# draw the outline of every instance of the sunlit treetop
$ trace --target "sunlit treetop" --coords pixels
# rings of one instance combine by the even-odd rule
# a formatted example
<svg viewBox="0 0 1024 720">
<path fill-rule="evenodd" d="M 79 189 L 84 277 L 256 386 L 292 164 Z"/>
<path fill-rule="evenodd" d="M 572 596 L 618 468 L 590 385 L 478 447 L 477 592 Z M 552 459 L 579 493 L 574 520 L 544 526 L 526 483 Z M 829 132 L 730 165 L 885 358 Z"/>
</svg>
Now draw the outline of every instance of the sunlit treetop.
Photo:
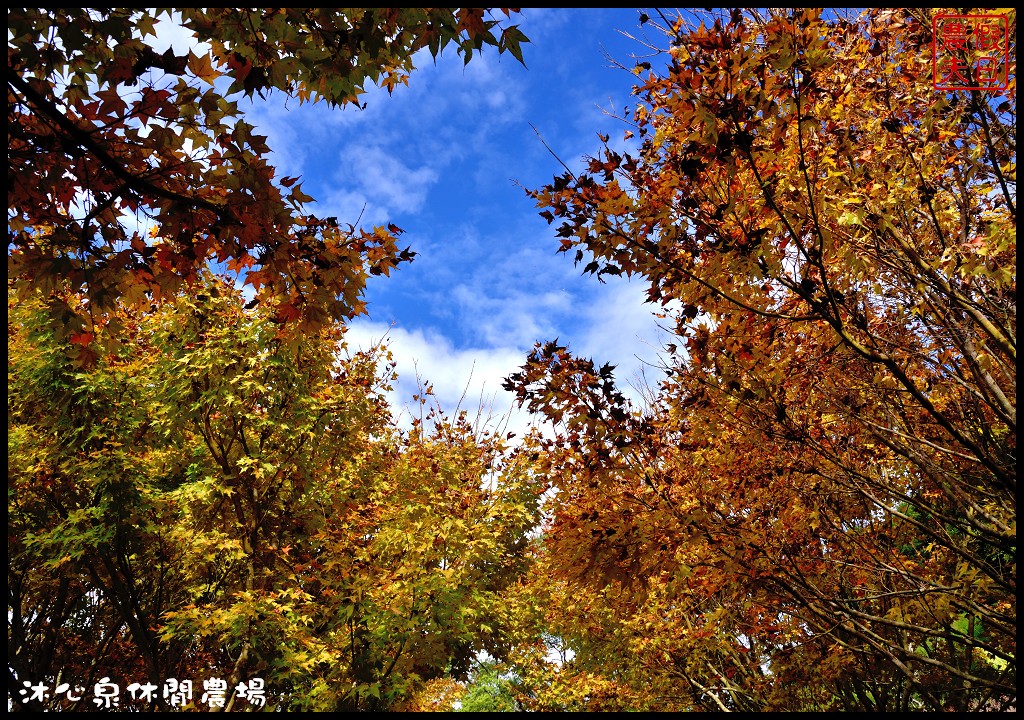
<svg viewBox="0 0 1024 720">
<path fill-rule="evenodd" d="M 623 113 L 624 138 L 601 137 L 605 147 L 579 173 L 568 170 L 532 195 L 565 251 L 590 274 L 634 276 L 673 321 L 676 339 L 666 346 L 665 379 L 641 412 L 623 402 L 610 371 L 556 343 L 540 344 L 505 386 L 559 429 L 540 459 L 553 487 L 545 561 L 554 580 L 570 587 L 560 619 L 557 597 L 547 604 L 569 638 L 580 638 L 617 681 L 641 665 L 640 686 L 678 683 L 666 696 L 690 698 L 697 709 L 1009 708 L 1016 702 L 1016 235 L 1015 66 L 1002 93 L 935 88 L 932 10 L 870 10 L 851 18 L 800 9 L 640 17 L 650 53 L 636 65 L 635 108 Z M 632 588 L 585 607 L 577 598 L 605 591 L 614 582 Z M 1007 57 L 1015 57 L 1015 14 L 1006 12 Z M 968 68 L 974 57 L 965 51 L 952 59 Z"/>
</svg>

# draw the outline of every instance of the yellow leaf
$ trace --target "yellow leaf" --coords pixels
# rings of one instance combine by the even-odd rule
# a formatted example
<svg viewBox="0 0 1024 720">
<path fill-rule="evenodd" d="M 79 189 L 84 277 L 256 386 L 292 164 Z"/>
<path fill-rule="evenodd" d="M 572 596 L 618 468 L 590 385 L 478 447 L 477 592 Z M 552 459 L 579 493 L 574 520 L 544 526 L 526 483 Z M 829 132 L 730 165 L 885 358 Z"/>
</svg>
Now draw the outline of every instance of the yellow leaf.
<svg viewBox="0 0 1024 720">
<path fill-rule="evenodd" d="M 218 71 L 213 67 L 210 54 L 208 53 L 201 56 L 197 56 L 190 51 L 187 67 L 197 77 L 205 82 L 212 84 L 222 73 Z"/>
</svg>

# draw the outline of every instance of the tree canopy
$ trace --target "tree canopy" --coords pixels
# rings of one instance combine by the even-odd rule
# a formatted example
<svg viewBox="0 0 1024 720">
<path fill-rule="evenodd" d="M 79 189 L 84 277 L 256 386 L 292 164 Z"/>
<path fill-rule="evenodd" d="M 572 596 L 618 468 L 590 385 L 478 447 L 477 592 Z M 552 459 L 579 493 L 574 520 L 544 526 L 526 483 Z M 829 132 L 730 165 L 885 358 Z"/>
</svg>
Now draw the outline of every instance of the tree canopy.
<svg viewBox="0 0 1024 720">
<path fill-rule="evenodd" d="M 264 680 L 272 707 L 314 710 L 389 708 L 409 701 L 429 681 L 443 677 L 463 678 L 476 652 L 505 653 L 501 595 L 524 571 L 526 536 L 537 520 L 538 488 L 527 463 L 494 436 L 480 433 L 464 419 L 436 417 L 405 432 L 396 429 L 382 395 L 391 376 L 380 350 L 339 360 L 341 332 L 331 328 L 297 343 L 280 342 L 270 310 L 244 310 L 242 294 L 221 279 L 209 278 L 199 293 L 182 295 L 155 312 L 122 314 L 121 325 L 131 336 L 87 371 L 74 366 L 55 335 L 43 300 L 9 304 L 9 671 L 17 692 L 25 680 L 92 686 L 105 675 L 124 689 L 133 684 L 163 687 L 168 678 L 221 679 L 232 689 L 254 676 Z M 76 703 L 59 696 L 26 707 L 91 710 L 92 695 Z M 124 696 L 121 707 L 152 707 Z"/>
<path fill-rule="evenodd" d="M 256 291 L 256 301 L 272 305 L 280 321 L 300 321 L 313 328 L 363 312 L 361 296 L 367 274 L 386 274 L 413 254 L 397 245 L 401 230 L 393 225 L 364 230 L 333 217 L 320 218 L 303 211 L 310 198 L 296 177 L 279 177 L 267 158 L 267 140 L 245 121 L 238 101 L 280 91 L 303 102 L 322 100 L 337 107 L 357 103 L 368 82 L 391 90 L 408 82 L 414 53 L 423 48 L 435 55 L 451 45 L 468 61 L 487 45 L 522 59 L 520 44 L 527 40 L 516 25 L 502 26 L 483 9 L 375 8 L 184 9 L 175 11 L 198 43 L 184 55 L 152 49 L 156 21 L 172 18 L 172 10 L 55 8 L 21 8 L 8 12 L 8 169 L 9 275 L 18 278 L 20 288 L 50 291 L 66 283 L 91 301 L 80 313 L 58 303 L 53 309 L 66 333 L 85 347 L 120 299 L 135 306 L 170 297 L 197 278 L 208 262 L 224 263 Z"/>
<path fill-rule="evenodd" d="M 394 224 L 369 230 L 307 213 L 299 178 L 279 177 L 238 102 L 274 92 L 337 106 L 357 104 L 368 82 L 390 90 L 409 81 L 414 53 L 454 47 L 467 61 L 489 45 L 522 61 L 515 9 L 249 9 L 66 9 L 9 12 L 8 549 L 8 696 L 15 710 L 94 710 L 91 688 L 120 686 L 119 709 L 442 710 L 834 711 L 1005 710 L 1016 708 L 1016 425 L 1015 68 L 1002 95 L 934 87 L 931 10 L 869 10 L 856 17 L 804 9 L 640 15 L 648 55 L 633 66 L 635 105 L 623 111 L 624 135 L 529 195 L 584 274 L 638 279 L 674 337 L 664 349 L 664 378 L 639 407 L 627 400 L 611 365 L 579 356 L 561 341 L 540 341 L 505 386 L 552 431 L 517 439 L 436 409 L 402 426 L 387 403 L 395 367 L 385 347 L 351 351 L 345 322 L 362 312 L 365 280 L 410 259 Z M 198 45 L 183 56 L 148 45 L 163 14 L 195 34 Z M 1007 56 L 1015 57 L 1015 14 L 1009 13 Z"/>
<path fill-rule="evenodd" d="M 264 141 L 242 117 L 239 100 L 276 91 L 337 106 L 357 103 L 368 82 L 391 90 L 408 81 L 414 53 L 455 47 L 467 62 L 488 44 L 521 60 L 522 33 L 480 9 L 198 9 L 170 10 L 15 9 L 9 12 L 8 408 L 9 444 L 8 696 L 16 709 L 94 710 L 92 687 L 118 685 L 120 709 L 247 708 L 247 683 L 256 678 L 271 709 L 322 710 L 415 707 L 434 682 L 462 680 L 477 652 L 502 657 L 507 649 L 503 595 L 524 571 L 527 534 L 536 524 L 539 492 L 528 464 L 501 439 L 458 416 L 429 415 L 410 429 L 400 429 L 383 397 L 395 375 L 383 348 L 347 355 L 342 321 L 361 313 L 365 280 L 411 258 L 394 226 L 365 230 L 308 214 L 298 178 L 278 177 Z M 183 56 L 148 45 L 161 14 L 195 33 L 196 45 Z M 251 300 L 217 269 L 239 274 L 255 293 Z"/>
<path fill-rule="evenodd" d="M 612 373 L 554 343 L 539 345 L 522 371 L 508 381 L 522 402 L 564 428 L 542 454 L 543 470 L 556 488 L 547 535 L 545 595 L 562 584 L 549 605 L 552 621 L 579 644 L 576 661 L 559 673 L 594 670 L 635 692 L 647 685 L 684 706 L 711 709 L 988 709 L 1013 707 L 1016 697 L 1015 77 L 1001 98 L 975 91 L 937 92 L 932 83 L 931 16 L 923 10 L 873 11 L 855 20 L 800 12 L 735 12 L 697 24 L 662 16 L 664 66 L 637 64 L 636 108 L 623 116 L 637 151 L 604 150 L 581 175 L 568 172 L 532 194 L 568 252 L 590 273 L 640 276 L 679 338 L 668 346 L 667 375 L 649 408 L 634 410 L 615 389 Z"/>
</svg>

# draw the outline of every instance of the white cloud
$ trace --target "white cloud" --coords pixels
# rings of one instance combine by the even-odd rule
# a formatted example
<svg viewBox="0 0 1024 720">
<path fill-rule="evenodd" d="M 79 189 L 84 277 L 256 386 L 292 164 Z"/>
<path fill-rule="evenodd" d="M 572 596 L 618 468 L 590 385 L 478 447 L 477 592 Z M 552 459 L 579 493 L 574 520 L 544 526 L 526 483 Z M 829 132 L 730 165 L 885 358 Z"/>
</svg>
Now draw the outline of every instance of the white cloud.
<svg viewBox="0 0 1024 720">
<path fill-rule="evenodd" d="M 340 222 L 363 225 L 382 224 L 394 218 L 396 213 L 416 214 L 423 208 L 432 187 L 438 180 L 438 171 L 431 167 L 404 162 L 379 146 L 354 146 L 350 144 L 339 152 L 339 169 L 334 174 L 332 186 L 321 198 L 315 210 L 321 215 L 338 217 Z"/>
<path fill-rule="evenodd" d="M 432 166 L 411 167 L 379 146 L 355 146 L 349 145 L 342 152 L 341 158 L 350 169 L 338 174 L 343 177 L 349 173 L 353 174 L 358 187 L 372 202 L 393 212 L 416 213 L 422 208 L 430 188 L 438 180 L 438 172 Z M 444 158 L 436 158 L 436 162 L 444 166 Z"/>
<path fill-rule="evenodd" d="M 616 366 L 616 381 L 626 397 L 638 403 L 646 393 L 645 385 L 655 385 L 663 379 L 661 354 L 668 334 L 660 328 L 655 313 L 657 307 L 644 302 L 646 295 L 644 282 L 640 281 L 629 282 L 623 279 L 613 279 L 602 287 L 602 291 L 593 293 L 591 303 L 583 310 L 583 327 L 576 333 L 574 346 L 578 354 L 592 357 L 598 365 L 608 362 Z"/>
<path fill-rule="evenodd" d="M 307 105 L 299 107 L 298 101 L 289 99 L 281 92 L 272 92 L 266 99 L 256 98 L 251 100 L 235 98 L 244 111 L 244 120 L 255 126 L 255 133 L 267 136 L 267 144 L 271 151 L 270 161 L 276 169 L 278 177 L 290 176 L 304 178 L 308 176 L 310 154 L 322 145 L 319 128 L 322 121 L 330 112 L 326 105 L 316 106 Z M 302 186 L 308 194 L 310 188 Z"/>
<path fill-rule="evenodd" d="M 371 203 L 364 193 L 354 190 L 338 189 L 328 193 L 315 206 L 315 210 L 319 216 L 330 216 L 337 217 L 339 222 L 344 225 L 350 224 L 357 227 L 364 227 L 385 224 L 390 218 L 386 208 L 375 204 Z"/>
<path fill-rule="evenodd" d="M 421 389 L 418 381 L 431 383 L 438 405 L 445 411 L 467 410 L 472 417 L 481 407 L 485 418 L 503 418 L 507 413 L 509 428 L 521 436 L 535 419 L 514 406 L 514 396 L 501 388 L 503 380 L 522 366 L 535 342 L 557 339 L 578 356 L 592 358 L 598 366 L 607 362 L 615 365 L 617 384 L 626 397 L 639 406 L 663 378 L 659 356 L 667 335 L 660 328 L 652 306 L 643 302 L 645 296 L 641 282 L 611 281 L 575 295 L 563 290 L 532 295 L 526 292 L 490 296 L 476 293 L 467 285 L 459 285 L 451 294 L 455 322 L 477 324 L 477 332 L 467 346 L 456 347 L 448 335 L 433 329 L 392 327 L 379 321 L 358 319 L 351 324 L 346 338 L 352 349 L 366 349 L 386 337 L 396 360 L 400 378 L 389 400 L 404 423 L 420 411 L 412 399 Z"/>
<path fill-rule="evenodd" d="M 449 339 L 433 330 L 395 328 L 373 321 L 358 319 L 349 325 L 345 340 L 351 351 L 369 349 L 384 339 L 394 356 L 399 379 L 389 398 L 393 410 L 403 424 L 421 415 L 420 405 L 413 401 L 413 396 L 422 394 L 423 386 L 429 385 L 440 408 L 449 414 L 462 410 L 471 418 L 478 418 L 479 425 L 495 429 L 504 428 L 521 436 L 529 427 L 529 418 L 526 413 L 513 407 L 514 396 L 501 387 L 504 378 L 518 370 L 525 360 L 525 354 L 520 348 L 508 347 L 455 348 Z"/>
<path fill-rule="evenodd" d="M 572 296 L 563 290 L 534 293 L 523 291 L 508 291 L 490 295 L 462 283 L 453 289 L 450 296 L 458 310 L 458 316 L 463 325 L 470 325 L 476 336 L 488 346 L 511 344 L 519 347 L 528 346 L 557 332 L 556 318 L 572 308 Z"/>
<path fill-rule="evenodd" d="M 149 241 L 149 232 L 154 226 L 153 220 L 140 210 L 133 213 L 123 211 L 119 214 L 118 219 L 119 224 L 124 228 L 129 238 L 135 233 L 145 240 Z"/>
</svg>

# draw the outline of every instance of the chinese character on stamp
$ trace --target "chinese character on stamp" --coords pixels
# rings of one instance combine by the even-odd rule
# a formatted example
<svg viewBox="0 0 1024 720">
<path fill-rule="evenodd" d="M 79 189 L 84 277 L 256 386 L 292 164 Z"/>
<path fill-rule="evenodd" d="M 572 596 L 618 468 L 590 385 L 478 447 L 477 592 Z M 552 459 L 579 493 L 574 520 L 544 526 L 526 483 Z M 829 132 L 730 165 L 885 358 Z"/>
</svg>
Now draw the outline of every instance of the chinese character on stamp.
<svg viewBox="0 0 1024 720">
<path fill-rule="evenodd" d="M 934 87 L 938 90 L 1002 90 L 1008 87 L 1009 49 L 1008 22 L 1006 15 L 990 14 L 947 14 L 935 15 L 933 19 L 932 63 Z"/>
</svg>

